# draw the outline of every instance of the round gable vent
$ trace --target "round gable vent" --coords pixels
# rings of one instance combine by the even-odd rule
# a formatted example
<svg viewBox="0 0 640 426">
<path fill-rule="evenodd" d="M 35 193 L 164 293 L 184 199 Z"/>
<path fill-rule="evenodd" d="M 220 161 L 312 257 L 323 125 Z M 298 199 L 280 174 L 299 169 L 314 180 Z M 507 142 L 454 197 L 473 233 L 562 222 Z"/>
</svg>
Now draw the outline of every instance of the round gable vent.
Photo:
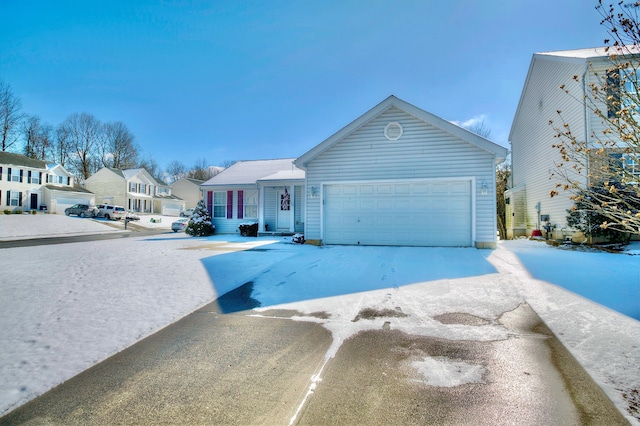
<svg viewBox="0 0 640 426">
<path fill-rule="evenodd" d="M 389 140 L 393 141 L 397 140 L 401 137 L 403 133 L 403 129 L 402 125 L 398 122 L 389 122 L 385 127 L 384 131 L 385 137 Z"/>
</svg>

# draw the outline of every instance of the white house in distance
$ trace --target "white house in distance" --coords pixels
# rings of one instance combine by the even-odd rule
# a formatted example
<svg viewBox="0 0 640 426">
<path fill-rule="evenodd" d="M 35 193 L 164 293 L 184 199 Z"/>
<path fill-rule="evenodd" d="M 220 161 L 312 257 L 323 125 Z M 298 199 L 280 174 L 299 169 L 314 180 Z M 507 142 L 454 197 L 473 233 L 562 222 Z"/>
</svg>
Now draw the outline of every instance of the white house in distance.
<svg viewBox="0 0 640 426">
<path fill-rule="evenodd" d="M 304 172 L 293 164 L 294 158 L 282 159 L 242 161 L 237 162 L 202 184 L 202 190 L 217 233 L 236 233 L 240 224 L 259 223 L 260 232 L 277 232 L 283 234 L 290 234 L 304 231 Z"/>
<path fill-rule="evenodd" d="M 66 208 L 76 204 L 95 204 L 95 195 L 86 189 L 74 186 L 74 177 L 59 164 L 49 164 L 44 161 L 33 159 L 20 154 L 0 151 L 0 210 L 39 210 L 44 206 L 49 213 L 63 213 Z"/>
<path fill-rule="evenodd" d="M 391 96 L 297 159 L 249 161 L 238 163 L 203 184 L 209 209 L 213 214 L 216 232 L 237 232 L 237 226 L 243 222 L 258 221 L 260 232 L 275 231 L 304 232 L 307 242 L 318 244 L 446 246 L 458 246 L 488 248 L 496 246 L 496 217 L 495 168 L 507 155 L 507 149 L 397 98 Z M 258 213 L 247 215 L 247 206 Z"/>
<path fill-rule="evenodd" d="M 603 123 L 581 100 L 590 93 L 589 84 L 602 85 L 597 79 L 607 75 L 607 71 L 612 65 L 604 47 L 573 50 L 535 53 L 532 59 L 509 136 L 512 156 L 512 188 L 505 193 L 507 205 L 506 218 L 508 237 L 531 235 L 534 230 L 539 230 L 548 223 L 552 226 L 550 238 L 561 239 L 567 232 L 567 211 L 574 205 L 568 192 L 562 191 L 551 199 L 550 194 L 558 181 L 550 178 L 556 165 L 562 162 L 559 151 L 551 146 L 558 142 L 550 120 L 559 126 L 561 119 L 556 111 L 562 111 L 562 119 L 570 125 L 571 132 L 582 140 L 592 141 L 592 134 L 601 134 Z M 587 186 L 587 175 L 580 176 L 583 186 Z M 615 113 L 606 105 L 600 105 L 601 110 Z M 579 76 L 578 81 L 574 80 L 573 76 Z M 569 89 L 570 95 L 564 91 Z"/>
<path fill-rule="evenodd" d="M 143 168 L 121 170 L 112 168 L 104 167 L 90 177 L 85 180 L 85 187 L 96 194 L 96 198 L 100 203 L 120 205 L 129 211 L 167 215 L 179 215 L 180 211 L 184 209 L 185 201 L 171 194 L 171 188 L 167 185 L 158 182 Z"/>
</svg>

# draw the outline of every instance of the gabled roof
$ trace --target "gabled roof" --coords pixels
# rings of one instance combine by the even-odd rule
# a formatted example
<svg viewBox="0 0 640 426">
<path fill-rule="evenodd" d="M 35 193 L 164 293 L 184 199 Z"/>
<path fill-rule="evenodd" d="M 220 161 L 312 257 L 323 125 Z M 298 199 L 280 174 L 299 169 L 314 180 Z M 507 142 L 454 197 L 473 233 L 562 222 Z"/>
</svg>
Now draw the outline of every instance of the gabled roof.
<svg viewBox="0 0 640 426">
<path fill-rule="evenodd" d="M 144 168 L 137 168 L 133 169 L 127 169 L 121 171 L 123 175 L 127 180 L 139 175 L 141 175 L 148 181 L 155 185 L 159 185 L 159 182 Z"/>
<path fill-rule="evenodd" d="M 19 166 L 32 168 L 45 169 L 46 171 L 47 165 L 45 161 L 35 159 L 19 154 L 4 151 L 0 151 L 0 164 Z"/>
<path fill-rule="evenodd" d="M 583 60 L 586 60 L 598 58 L 609 58 L 612 54 L 627 55 L 636 54 L 640 53 L 640 46 L 633 46 L 623 46 L 618 50 L 614 47 L 597 47 L 566 50 L 542 52 L 535 53 L 534 55 L 562 58 L 571 58 Z"/>
<path fill-rule="evenodd" d="M 536 60 L 558 61 L 558 62 L 575 64 L 583 67 L 583 72 L 587 72 L 589 65 L 595 63 L 600 66 L 605 63 L 610 64 L 610 55 L 618 53 L 622 55 L 627 53 L 630 58 L 637 57 L 640 52 L 640 47 L 636 46 L 624 46 L 620 52 L 613 49 L 615 48 L 598 47 L 559 51 L 539 52 L 533 54 L 516 110 L 508 138 L 511 143 L 515 127 L 518 121 L 528 89 L 536 67 Z M 567 80 L 569 82 L 572 76 L 568 75 Z"/>
<path fill-rule="evenodd" d="M 430 113 L 414 106 L 392 95 L 352 122 L 295 160 L 295 164 L 300 168 L 305 169 L 307 163 L 313 160 L 321 154 L 346 137 L 359 129 L 390 108 L 395 107 L 411 115 L 467 142 L 495 155 L 497 162 L 502 162 L 506 157 L 508 150 L 505 148 L 478 135 Z"/>
<path fill-rule="evenodd" d="M 286 159 L 259 160 L 239 161 L 202 184 L 202 186 L 219 185 L 254 185 L 260 180 L 278 173 L 279 172 L 289 172 L 299 170 L 293 163 L 294 158 Z"/>
</svg>

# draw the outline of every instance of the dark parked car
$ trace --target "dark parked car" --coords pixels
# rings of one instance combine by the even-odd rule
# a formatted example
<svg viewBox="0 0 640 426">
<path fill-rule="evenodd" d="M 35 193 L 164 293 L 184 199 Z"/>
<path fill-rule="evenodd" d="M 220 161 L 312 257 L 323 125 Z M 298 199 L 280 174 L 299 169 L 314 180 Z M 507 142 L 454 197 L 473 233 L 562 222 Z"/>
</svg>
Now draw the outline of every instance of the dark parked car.
<svg viewBox="0 0 640 426">
<path fill-rule="evenodd" d="M 67 216 L 72 215 L 76 215 L 80 217 L 96 217 L 99 211 L 95 206 L 91 206 L 84 204 L 76 204 L 64 210 Z"/>
</svg>

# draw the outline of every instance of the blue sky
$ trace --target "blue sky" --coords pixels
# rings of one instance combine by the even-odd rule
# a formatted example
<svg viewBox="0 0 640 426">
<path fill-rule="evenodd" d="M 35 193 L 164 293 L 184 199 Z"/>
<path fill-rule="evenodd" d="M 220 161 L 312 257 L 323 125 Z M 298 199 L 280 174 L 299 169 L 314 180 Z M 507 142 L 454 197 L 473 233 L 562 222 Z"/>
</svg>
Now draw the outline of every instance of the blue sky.
<svg viewBox="0 0 640 426">
<path fill-rule="evenodd" d="M 144 157 L 151 157 L 164 169 L 173 159 L 190 166 L 203 157 L 211 166 L 230 160 L 298 157 L 392 94 L 442 118 L 460 123 L 480 118 L 491 131 L 491 139 L 504 147 L 533 52 L 601 46 L 606 36 L 593 0 L 517 0 L 279 1 L 170 1 L 124 0 L 60 1 L 3 0 L 0 6 L 0 76 L 23 102 L 23 112 L 37 115 L 55 127 L 72 113 L 88 112 L 102 121 L 123 121 L 135 135 Z"/>
</svg>

